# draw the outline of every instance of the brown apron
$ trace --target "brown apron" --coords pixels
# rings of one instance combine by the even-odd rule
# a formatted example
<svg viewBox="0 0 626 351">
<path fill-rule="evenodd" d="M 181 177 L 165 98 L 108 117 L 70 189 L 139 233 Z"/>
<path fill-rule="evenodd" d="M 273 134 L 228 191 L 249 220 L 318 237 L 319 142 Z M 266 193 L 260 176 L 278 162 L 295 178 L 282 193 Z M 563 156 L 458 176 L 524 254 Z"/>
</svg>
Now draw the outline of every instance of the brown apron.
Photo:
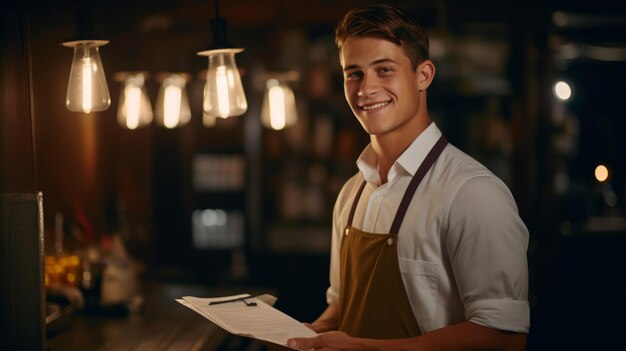
<svg viewBox="0 0 626 351">
<path fill-rule="evenodd" d="M 400 227 L 417 187 L 448 143 L 442 135 L 414 175 L 405 192 L 395 217 L 389 234 L 368 233 L 352 227 L 353 218 L 360 196 L 367 182 L 363 182 L 353 202 L 346 229 L 342 238 L 340 257 L 340 277 L 341 285 L 339 321 L 339 330 L 355 337 L 363 337 L 381 339 L 404 338 L 422 335 L 418 323 L 414 315 L 407 295 L 399 268 L 396 244 Z"/>
</svg>

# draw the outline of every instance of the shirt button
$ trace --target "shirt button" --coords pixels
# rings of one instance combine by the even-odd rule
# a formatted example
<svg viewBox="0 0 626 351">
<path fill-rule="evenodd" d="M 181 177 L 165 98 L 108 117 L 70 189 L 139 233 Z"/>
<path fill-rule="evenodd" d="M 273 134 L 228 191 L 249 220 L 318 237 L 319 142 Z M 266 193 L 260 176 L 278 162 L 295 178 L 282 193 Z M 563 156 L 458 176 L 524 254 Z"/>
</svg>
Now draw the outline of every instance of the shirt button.
<svg viewBox="0 0 626 351">
<path fill-rule="evenodd" d="M 345 230 L 345 235 L 347 236 L 349 234 L 350 230 L 351 229 L 347 228 Z"/>
<path fill-rule="evenodd" d="M 394 242 L 393 238 L 389 238 L 387 241 L 387 245 L 390 246 L 392 246 Z"/>
</svg>

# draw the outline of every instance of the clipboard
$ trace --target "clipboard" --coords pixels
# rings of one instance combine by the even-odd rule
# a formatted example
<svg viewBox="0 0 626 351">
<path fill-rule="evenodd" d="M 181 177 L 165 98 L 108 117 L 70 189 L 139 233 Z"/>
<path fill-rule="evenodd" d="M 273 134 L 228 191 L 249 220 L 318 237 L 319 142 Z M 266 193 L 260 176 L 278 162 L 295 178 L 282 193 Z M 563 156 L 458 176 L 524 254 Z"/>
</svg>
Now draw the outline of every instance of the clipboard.
<svg viewBox="0 0 626 351">
<path fill-rule="evenodd" d="M 318 334 L 290 316 L 273 307 L 277 300 L 274 296 L 267 294 L 257 295 L 242 294 L 213 298 L 205 298 L 189 296 L 184 296 L 176 301 L 200 314 L 221 328 L 232 334 L 264 341 L 280 345 L 291 349 L 287 344 L 287 340 L 294 337 L 313 337 Z"/>
</svg>

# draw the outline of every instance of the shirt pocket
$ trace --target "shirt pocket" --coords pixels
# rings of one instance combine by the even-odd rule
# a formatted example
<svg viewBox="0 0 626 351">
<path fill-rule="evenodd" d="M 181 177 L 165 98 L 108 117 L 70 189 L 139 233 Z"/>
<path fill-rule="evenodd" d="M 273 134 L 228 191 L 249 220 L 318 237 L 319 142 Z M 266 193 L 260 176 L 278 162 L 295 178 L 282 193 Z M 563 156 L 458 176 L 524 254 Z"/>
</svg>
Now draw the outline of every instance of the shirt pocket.
<svg viewBox="0 0 626 351">
<path fill-rule="evenodd" d="M 407 294 L 417 321 L 423 333 L 432 330 L 436 315 L 437 307 L 437 264 L 424 261 L 414 260 L 403 258 L 398 258 L 399 267 L 404 283 Z"/>
</svg>

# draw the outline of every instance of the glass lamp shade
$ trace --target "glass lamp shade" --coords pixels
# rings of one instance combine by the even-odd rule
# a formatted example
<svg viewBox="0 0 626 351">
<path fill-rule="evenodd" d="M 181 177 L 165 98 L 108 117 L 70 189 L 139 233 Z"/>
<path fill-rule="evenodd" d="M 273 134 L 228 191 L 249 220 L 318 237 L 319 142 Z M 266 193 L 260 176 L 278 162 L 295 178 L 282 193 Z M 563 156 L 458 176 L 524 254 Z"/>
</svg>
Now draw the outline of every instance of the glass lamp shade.
<svg viewBox="0 0 626 351">
<path fill-rule="evenodd" d="M 261 121 L 264 126 L 275 130 L 279 130 L 294 125 L 297 121 L 297 111 L 294 94 L 291 88 L 285 84 L 281 84 L 275 79 L 269 79 L 266 84 L 266 88 L 261 111 Z"/>
<path fill-rule="evenodd" d="M 189 122 L 191 115 L 186 87 L 187 79 L 183 74 L 171 74 L 163 80 L 157 99 L 155 111 L 155 119 L 158 124 L 169 129 L 185 125 Z"/>
<path fill-rule="evenodd" d="M 130 73 L 125 77 L 120 94 L 117 115 L 118 123 L 123 127 L 129 129 L 136 129 L 150 124 L 153 118 L 153 111 L 145 87 L 145 77 L 144 73 Z"/>
<path fill-rule="evenodd" d="M 220 49 L 201 52 L 197 55 L 208 56 L 208 67 L 206 84 L 204 93 L 203 108 L 204 114 L 210 118 L 215 117 L 226 118 L 232 116 L 238 116 L 244 114 L 247 110 L 247 103 L 239 72 L 237 68 L 234 55 L 239 52 L 243 51 L 243 49 Z"/>
<path fill-rule="evenodd" d="M 64 46 L 73 47 L 74 51 L 66 97 L 66 106 L 70 111 L 77 112 L 90 112 L 103 111 L 109 108 L 111 101 L 103 67 L 100 57 L 98 47 L 106 44 L 109 41 L 99 40 L 92 41 L 76 41 L 63 43 Z"/>
</svg>

